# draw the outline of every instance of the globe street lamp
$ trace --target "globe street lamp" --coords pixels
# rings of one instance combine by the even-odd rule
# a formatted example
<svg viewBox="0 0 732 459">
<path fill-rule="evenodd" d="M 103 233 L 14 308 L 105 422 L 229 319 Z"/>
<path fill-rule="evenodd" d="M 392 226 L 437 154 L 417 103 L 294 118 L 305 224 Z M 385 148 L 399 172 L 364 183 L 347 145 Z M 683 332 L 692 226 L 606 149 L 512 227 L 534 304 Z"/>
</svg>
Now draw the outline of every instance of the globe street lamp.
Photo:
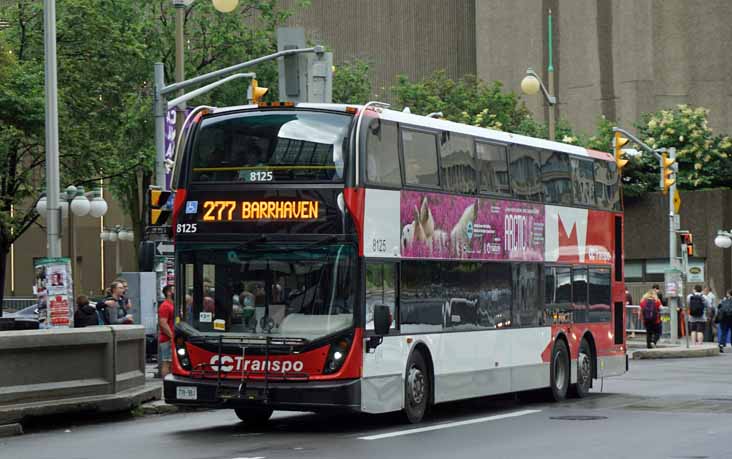
<svg viewBox="0 0 732 459">
<path fill-rule="evenodd" d="M 59 207 L 62 218 L 68 218 L 68 253 L 71 260 L 72 273 L 72 277 L 77 274 L 76 245 L 74 226 L 74 217 L 90 216 L 94 218 L 99 218 L 105 215 L 108 209 L 108 203 L 102 198 L 101 188 L 97 187 L 93 191 L 86 193 L 83 186 L 78 187 L 71 185 L 63 192 L 59 193 Z M 48 212 L 48 199 L 44 192 L 36 204 L 35 208 L 38 213 L 45 218 Z M 90 201 L 87 195 L 91 197 Z"/>
<path fill-rule="evenodd" d="M 555 106 L 557 101 L 556 97 L 551 95 L 543 83 L 540 76 L 531 68 L 527 68 L 526 75 L 521 82 L 521 88 L 524 93 L 528 95 L 536 95 L 540 89 L 549 106 L 549 136 L 550 140 L 554 140 L 555 136 L 555 128 L 553 107 Z"/>
<path fill-rule="evenodd" d="M 115 249 L 115 271 L 117 276 L 121 272 L 120 253 L 120 241 L 134 241 L 134 233 L 132 230 L 125 228 L 120 225 L 117 225 L 112 228 L 105 228 L 100 234 L 100 240 L 107 242 L 117 242 Z"/>
<path fill-rule="evenodd" d="M 725 249 L 732 247 L 732 232 L 725 231 L 723 230 L 719 230 L 714 240 L 714 243 L 717 247 Z"/>
<path fill-rule="evenodd" d="M 213 5 L 216 10 L 223 13 L 228 13 L 234 10 L 238 6 L 239 0 L 213 0 Z"/>
</svg>

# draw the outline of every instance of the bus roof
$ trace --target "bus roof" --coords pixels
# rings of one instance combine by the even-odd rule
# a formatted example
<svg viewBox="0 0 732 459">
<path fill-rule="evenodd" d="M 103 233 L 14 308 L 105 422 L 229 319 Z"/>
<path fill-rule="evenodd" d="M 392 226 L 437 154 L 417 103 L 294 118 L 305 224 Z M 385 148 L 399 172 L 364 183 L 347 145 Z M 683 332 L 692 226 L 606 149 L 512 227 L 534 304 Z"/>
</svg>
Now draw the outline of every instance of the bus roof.
<svg viewBox="0 0 732 459">
<path fill-rule="evenodd" d="M 445 130 L 472 136 L 490 141 L 519 144 L 537 148 L 564 152 L 570 154 L 608 161 L 614 161 L 614 157 L 609 153 L 590 149 L 561 142 L 537 138 L 486 128 L 479 127 L 453 122 L 447 120 L 387 109 L 380 109 L 380 115 L 382 119 L 437 130 Z M 344 111 L 348 108 L 363 109 L 363 105 L 316 103 L 298 103 L 292 108 L 300 108 L 320 110 Z M 212 112 L 218 114 L 243 110 L 260 108 L 255 104 L 216 108 Z"/>
</svg>

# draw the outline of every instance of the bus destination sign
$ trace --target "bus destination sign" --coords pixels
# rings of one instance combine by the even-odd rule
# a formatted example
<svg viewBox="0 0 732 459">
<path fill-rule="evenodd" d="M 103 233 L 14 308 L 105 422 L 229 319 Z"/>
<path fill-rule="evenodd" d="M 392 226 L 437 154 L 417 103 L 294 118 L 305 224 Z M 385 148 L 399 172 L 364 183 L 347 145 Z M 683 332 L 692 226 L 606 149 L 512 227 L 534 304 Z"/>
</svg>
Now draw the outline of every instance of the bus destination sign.
<svg viewBox="0 0 732 459">
<path fill-rule="evenodd" d="M 198 213 L 198 220 L 204 222 L 224 222 L 269 220 L 274 221 L 292 221 L 315 220 L 319 218 L 320 202 L 313 200 L 244 200 L 240 201 L 230 200 L 206 200 L 201 202 L 201 209 Z"/>
</svg>

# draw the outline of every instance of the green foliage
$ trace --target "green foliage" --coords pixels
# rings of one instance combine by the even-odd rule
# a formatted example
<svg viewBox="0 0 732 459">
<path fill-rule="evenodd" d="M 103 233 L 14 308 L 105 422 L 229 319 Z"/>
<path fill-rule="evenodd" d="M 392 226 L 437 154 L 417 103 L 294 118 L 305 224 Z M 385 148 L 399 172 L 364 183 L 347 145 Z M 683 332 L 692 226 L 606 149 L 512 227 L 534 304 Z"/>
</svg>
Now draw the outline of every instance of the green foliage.
<svg viewBox="0 0 732 459">
<path fill-rule="evenodd" d="M 369 63 L 361 60 L 355 60 L 353 61 L 347 61 L 336 67 L 333 79 L 333 102 L 347 104 L 364 104 L 372 98 L 372 87 Z"/>
<path fill-rule="evenodd" d="M 472 75 L 467 75 L 456 81 L 448 78 L 446 72 L 441 70 L 418 82 L 412 82 L 405 76 L 399 76 L 396 85 L 391 88 L 397 107 L 409 107 L 412 113 L 426 114 L 434 112 L 442 112 L 445 119 L 481 127 L 520 133 L 532 133 L 541 131 L 541 127 L 532 120 L 530 113 L 514 92 L 503 92 L 502 84 L 498 81 L 488 84 Z"/>
</svg>

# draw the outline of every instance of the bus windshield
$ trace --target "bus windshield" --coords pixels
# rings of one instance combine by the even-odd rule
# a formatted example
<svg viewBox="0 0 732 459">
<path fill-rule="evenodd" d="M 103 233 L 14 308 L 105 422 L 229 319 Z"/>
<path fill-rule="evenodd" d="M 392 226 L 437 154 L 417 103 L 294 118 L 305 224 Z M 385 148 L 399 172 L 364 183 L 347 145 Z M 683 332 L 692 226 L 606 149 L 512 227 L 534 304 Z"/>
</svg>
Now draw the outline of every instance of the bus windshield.
<svg viewBox="0 0 732 459">
<path fill-rule="evenodd" d="M 202 333 L 224 333 L 242 336 L 274 336 L 312 340 L 349 328 L 353 324 L 355 268 L 355 248 L 350 244 L 283 246 L 260 245 L 257 249 L 248 248 L 245 244 L 228 246 L 205 244 L 180 244 L 179 256 L 184 296 L 179 303 L 181 320 Z"/>
<path fill-rule="evenodd" d="M 236 113 L 205 118 L 196 137 L 193 149 L 192 172 L 192 182 L 324 182 L 343 181 L 344 155 L 347 150 L 348 132 L 351 122 L 351 115 L 338 113 L 290 110 L 241 113 Z"/>
</svg>

